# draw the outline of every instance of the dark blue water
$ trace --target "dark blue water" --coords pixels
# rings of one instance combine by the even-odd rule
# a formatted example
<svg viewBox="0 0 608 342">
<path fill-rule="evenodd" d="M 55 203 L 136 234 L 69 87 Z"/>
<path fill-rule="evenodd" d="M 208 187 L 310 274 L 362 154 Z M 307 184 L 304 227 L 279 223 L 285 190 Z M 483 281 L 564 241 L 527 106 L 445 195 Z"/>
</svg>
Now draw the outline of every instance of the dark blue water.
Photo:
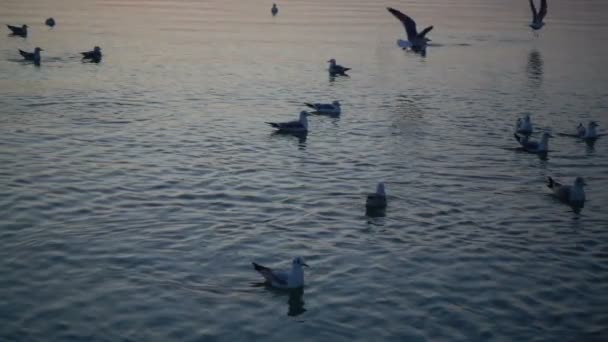
<svg viewBox="0 0 608 342">
<path fill-rule="evenodd" d="M 528 29 L 528 3 L 471 0 L 376 4 L 358 0 L 279 2 L 279 16 L 270 16 L 271 3 L 230 1 L 1 1 L 0 22 L 31 26 L 27 40 L 0 34 L 0 341 L 194 341 L 305 340 L 328 341 L 372 340 L 417 341 L 602 341 L 608 336 L 608 153 L 606 136 L 593 146 L 556 134 L 573 132 L 579 121 L 598 120 L 600 133 L 608 127 L 608 75 L 603 71 L 607 55 L 606 5 L 601 1 L 551 1 L 547 24 L 537 38 Z M 298 254 L 307 260 L 306 285 L 300 294 L 261 287 L 250 261 L 286 269 Z M 263 122 L 296 118 L 304 102 L 330 102 L 336 99 L 344 104 L 341 118 L 311 117 L 307 138 L 277 135 Z M 394 43 L 405 35 L 401 26 L 383 7 L 391 5 L 412 15 L 420 26 L 435 25 L 426 58 L 402 52 Z M 554 132 L 547 160 L 519 152 L 512 136 L 515 119 L 529 113 L 538 130 Z M 578 176 L 586 178 L 588 203 L 579 215 L 553 198 L 543 182 L 547 175 L 569 184 Z M 380 181 L 386 181 L 389 205 L 384 217 L 365 216 L 365 195 Z M 350 78 L 328 79 L 326 61 L 332 57 L 353 69 Z M 38 45 L 44 49 L 41 68 L 20 62 L 17 48 L 31 50 Z M 105 57 L 99 65 L 81 63 L 77 53 L 100 45 Z M 52 31 L 42 24 L 51 15 L 58 23 Z"/>
</svg>

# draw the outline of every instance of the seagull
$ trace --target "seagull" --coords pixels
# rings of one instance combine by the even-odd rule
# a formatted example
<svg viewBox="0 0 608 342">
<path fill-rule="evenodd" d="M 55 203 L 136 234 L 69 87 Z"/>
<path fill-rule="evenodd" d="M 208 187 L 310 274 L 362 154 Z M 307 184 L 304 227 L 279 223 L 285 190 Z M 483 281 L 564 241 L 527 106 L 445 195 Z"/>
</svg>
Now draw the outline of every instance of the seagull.
<svg viewBox="0 0 608 342">
<path fill-rule="evenodd" d="M 561 201 L 575 207 L 580 208 L 584 208 L 585 196 L 584 187 L 586 184 L 582 177 L 577 177 L 574 182 L 572 186 L 567 185 L 563 185 L 556 181 L 548 175 L 547 180 L 547 185 L 553 192 L 556 197 Z"/>
<path fill-rule="evenodd" d="M 24 24 L 22 27 L 7 25 L 8 28 L 12 31 L 12 35 L 24 37 L 28 36 L 27 35 L 27 30 L 28 26 Z"/>
<path fill-rule="evenodd" d="M 426 34 L 432 30 L 434 26 L 430 26 L 426 28 L 419 33 L 417 32 L 416 25 L 415 21 L 411 18 L 403 13 L 393 8 L 387 7 L 387 10 L 392 14 L 399 20 L 400 20 L 404 27 L 407 35 L 408 41 L 398 40 L 398 45 L 404 49 L 409 47 L 412 51 L 417 52 L 425 53 L 428 41 L 431 39 L 425 38 Z"/>
<path fill-rule="evenodd" d="M 580 122 L 576 129 L 577 131 L 576 137 L 581 138 L 583 138 L 585 136 L 586 132 L 586 130 L 583 124 L 581 123 Z"/>
<path fill-rule="evenodd" d="M 366 209 L 371 210 L 377 210 L 386 208 L 387 204 L 385 189 L 383 181 L 377 184 L 376 192 L 367 195 L 366 204 Z"/>
<path fill-rule="evenodd" d="M 534 0 L 529 0 L 532 13 L 533 16 L 532 21 L 529 25 L 534 31 L 540 30 L 545 24 L 544 24 L 543 20 L 547 13 L 547 0 L 541 0 L 540 10 L 537 12 L 534 4 Z"/>
<path fill-rule="evenodd" d="M 271 9 L 271 12 L 273 16 L 276 16 L 278 14 L 278 10 L 279 11 L 277 6 L 276 3 L 273 3 L 273 5 Z"/>
<path fill-rule="evenodd" d="M 334 115 L 340 115 L 341 113 L 341 106 L 339 101 L 334 101 L 330 104 L 318 103 L 311 104 L 313 103 L 303 103 L 307 106 L 315 110 L 315 113 L 319 114 Z"/>
<path fill-rule="evenodd" d="M 345 72 L 349 70 L 351 70 L 351 68 L 347 68 L 336 64 L 336 60 L 332 58 L 327 62 L 330 63 L 329 70 L 330 75 L 333 76 L 340 75 L 344 76 L 348 76 Z"/>
<path fill-rule="evenodd" d="M 301 257 L 295 257 L 292 262 L 292 267 L 290 272 L 278 272 L 266 267 L 253 262 L 254 269 L 260 273 L 265 279 L 268 284 L 276 288 L 285 289 L 302 288 L 304 285 L 304 275 L 302 267 L 309 267 Z"/>
<path fill-rule="evenodd" d="M 539 154 L 543 154 L 548 152 L 548 139 L 553 136 L 545 131 L 542 136 L 540 142 L 530 141 L 527 136 L 520 137 L 518 134 L 514 133 L 514 136 L 519 143 L 522 147 L 524 151 L 531 153 Z"/>
<path fill-rule="evenodd" d="M 82 59 L 85 60 L 90 60 L 93 62 L 98 63 L 100 62 L 102 57 L 101 50 L 99 46 L 95 46 L 93 50 L 92 51 L 82 52 L 80 53 L 83 55 Z"/>
<path fill-rule="evenodd" d="M 308 130 L 308 122 L 307 117 L 309 113 L 305 111 L 300 112 L 299 120 L 281 123 L 265 122 L 275 128 L 277 128 L 279 132 L 290 133 L 306 133 Z"/>
<path fill-rule="evenodd" d="M 50 27 L 53 28 L 56 24 L 55 20 L 51 17 L 51 18 L 46 19 L 45 24 Z"/>
<path fill-rule="evenodd" d="M 533 130 L 533 126 L 529 115 L 526 115 L 522 121 L 519 117 L 516 124 L 516 133 L 521 135 L 528 136 L 532 134 Z"/>
<path fill-rule="evenodd" d="M 586 130 L 584 130 L 584 135 L 580 138 L 587 140 L 596 139 L 599 137 L 597 133 L 596 128 L 599 125 L 594 121 L 590 121 Z M 579 132 L 580 134 L 580 129 Z"/>
<path fill-rule="evenodd" d="M 35 65 L 39 66 L 40 64 L 41 57 L 40 55 L 40 51 L 45 51 L 37 46 L 34 51 L 35 52 L 27 52 L 19 49 L 20 54 L 24 57 L 25 60 L 29 61 L 33 61 Z"/>
</svg>

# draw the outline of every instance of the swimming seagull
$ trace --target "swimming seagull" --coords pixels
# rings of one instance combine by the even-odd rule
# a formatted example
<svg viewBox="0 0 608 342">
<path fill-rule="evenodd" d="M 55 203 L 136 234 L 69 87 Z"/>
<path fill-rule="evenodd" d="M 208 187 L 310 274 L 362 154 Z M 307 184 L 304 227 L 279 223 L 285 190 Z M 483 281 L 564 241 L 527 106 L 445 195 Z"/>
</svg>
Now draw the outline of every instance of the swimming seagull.
<svg viewBox="0 0 608 342">
<path fill-rule="evenodd" d="M 577 131 L 576 137 L 581 138 L 583 138 L 585 136 L 586 132 L 586 130 L 583 124 L 581 123 L 580 122 L 576 129 Z"/>
<path fill-rule="evenodd" d="M 582 177 L 577 177 L 574 182 L 572 186 L 567 185 L 563 185 L 556 181 L 552 178 L 548 176 L 547 179 L 547 186 L 552 190 L 554 194 L 559 200 L 572 206 L 578 208 L 584 208 L 585 196 L 584 187 L 586 184 Z"/>
<path fill-rule="evenodd" d="M 528 136 L 532 134 L 533 130 L 533 126 L 529 115 L 526 115 L 523 120 L 519 117 L 516 124 L 516 133 L 521 135 Z"/>
<path fill-rule="evenodd" d="M 590 121 L 587 128 L 584 132 L 584 135 L 581 137 L 586 140 L 589 139 L 596 139 L 599 137 L 596 130 L 596 127 L 598 127 L 598 124 L 594 121 Z"/>
<path fill-rule="evenodd" d="M 302 267 L 309 267 L 301 257 L 295 257 L 292 262 L 292 267 L 290 272 L 279 272 L 253 262 L 254 269 L 260 273 L 265 279 L 267 283 L 273 287 L 284 289 L 300 288 L 304 286 L 304 275 Z"/>
<path fill-rule="evenodd" d="M 414 20 L 408 16 L 401 12 L 393 8 L 387 7 L 387 10 L 392 14 L 399 20 L 400 20 L 404 27 L 406 32 L 408 41 L 404 41 L 400 39 L 397 42 L 398 46 L 402 47 L 404 49 L 411 48 L 412 51 L 417 52 L 426 53 L 427 42 L 431 40 L 425 37 L 427 33 L 433 29 L 433 26 L 430 26 L 418 33 L 416 28 L 416 24 Z"/>
<path fill-rule="evenodd" d="M 305 111 L 300 112 L 299 120 L 295 121 L 285 122 L 283 123 L 265 122 L 275 128 L 277 128 L 279 132 L 290 133 L 306 133 L 308 130 L 308 122 L 307 117 L 309 113 Z"/>
<path fill-rule="evenodd" d="M 271 9 L 271 12 L 273 16 L 276 16 L 278 14 L 278 10 L 279 11 L 277 6 L 276 3 L 273 3 L 273 5 Z"/>
<path fill-rule="evenodd" d="M 375 210 L 382 209 L 386 208 L 387 204 L 385 189 L 384 183 L 381 182 L 377 184 L 376 192 L 367 195 L 366 204 L 366 209 L 371 210 Z"/>
<path fill-rule="evenodd" d="M 541 138 L 540 142 L 530 141 L 527 136 L 520 137 L 518 134 L 514 133 L 514 136 L 519 143 L 522 147 L 524 151 L 531 153 L 539 154 L 543 154 L 548 152 L 548 139 L 553 136 L 545 131 Z"/>
<path fill-rule="evenodd" d="M 12 35 L 24 37 L 28 36 L 27 35 L 27 30 L 28 26 L 24 24 L 22 27 L 13 26 L 11 25 L 7 25 L 8 28 L 12 31 Z"/>
<path fill-rule="evenodd" d="M 318 114 L 335 115 L 340 115 L 341 113 L 341 106 L 339 101 L 334 101 L 330 104 L 318 103 L 311 104 L 313 103 L 303 103 L 307 106 L 315 110 L 315 112 L 313 112 Z"/>
<path fill-rule="evenodd" d="M 345 72 L 349 70 L 351 70 L 351 68 L 347 68 L 340 65 L 336 64 L 336 60 L 332 58 L 327 62 L 330 63 L 329 70 L 330 75 L 333 76 L 340 75 L 344 76 L 348 76 Z"/>
<path fill-rule="evenodd" d="M 102 57 L 101 50 L 99 46 L 95 46 L 93 50 L 92 51 L 82 52 L 80 53 L 83 55 L 82 59 L 85 60 L 90 60 L 93 62 L 98 63 L 100 62 Z"/>
<path fill-rule="evenodd" d="M 25 60 L 34 62 L 35 65 L 39 66 L 40 64 L 41 57 L 40 55 L 40 51 L 45 51 L 37 46 L 34 51 L 35 52 L 27 52 L 19 49 L 20 54 L 24 57 Z"/>
<path fill-rule="evenodd" d="M 529 0 L 532 13 L 533 16 L 531 24 L 529 26 L 535 31 L 539 30 L 545 25 L 543 21 L 543 20 L 547 13 L 547 0 L 541 0 L 540 10 L 537 12 L 534 4 L 534 0 Z"/>
<path fill-rule="evenodd" d="M 51 18 L 46 19 L 45 24 L 50 27 L 53 28 L 56 24 L 55 20 L 51 17 Z"/>
</svg>

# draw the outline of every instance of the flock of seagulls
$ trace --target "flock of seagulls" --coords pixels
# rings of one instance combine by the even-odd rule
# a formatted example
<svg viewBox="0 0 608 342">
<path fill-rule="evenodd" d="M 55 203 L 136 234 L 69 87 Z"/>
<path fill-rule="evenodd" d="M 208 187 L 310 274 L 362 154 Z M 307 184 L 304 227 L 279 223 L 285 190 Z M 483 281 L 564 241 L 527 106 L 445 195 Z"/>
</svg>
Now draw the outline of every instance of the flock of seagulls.
<svg viewBox="0 0 608 342">
<path fill-rule="evenodd" d="M 20 55 L 27 61 L 33 62 L 34 65 L 39 66 L 41 65 L 41 57 L 40 52 L 44 50 L 39 47 L 36 47 L 33 52 L 27 52 L 20 49 L 19 50 Z M 101 62 L 102 56 L 101 49 L 99 46 L 95 46 L 93 50 L 84 52 L 81 52 L 82 58 L 83 61 L 97 63 Z M 9 35 L 18 37 L 27 38 L 28 34 L 28 25 L 25 24 L 20 27 L 6 24 L 12 33 Z M 45 24 L 51 28 L 53 28 L 56 24 L 55 19 L 51 17 L 45 20 Z"/>
<path fill-rule="evenodd" d="M 304 284 L 304 276 L 303 267 L 309 267 L 300 256 L 292 260 L 292 266 L 290 272 L 280 272 L 256 263 L 252 263 L 255 270 L 261 274 L 268 285 L 281 289 L 301 288 Z M 341 105 L 338 100 L 331 103 L 303 103 L 313 111 L 301 111 L 298 120 L 283 122 L 266 122 L 280 133 L 301 134 L 306 134 L 309 128 L 308 121 L 308 115 L 315 114 L 337 116 L 341 114 Z M 407 40 L 397 39 L 397 46 L 425 56 L 429 40 L 426 35 L 434 28 L 429 26 L 419 32 L 415 21 L 409 16 L 396 9 L 388 7 L 388 11 L 399 20 L 405 29 Z M 523 151 L 540 155 L 546 155 L 549 151 L 549 139 L 554 136 L 548 132 L 542 132 L 540 140 L 536 141 L 531 140 L 534 131 L 530 116 L 526 116 L 517 120 L 513 135 Z M 582 177 L 577 177 L 572 185 L 563 185 L 547 176 L 547 186 L 559 200 L 570 205 L 575 209 L 584 207 L 585 197 L 584 187 L 586 184 Z M 387 206 L 387 199 L 384 182 L 377 183 L 376 191 L 367 195 L 365 206 L 367 214 L 385 210 Z M 540 0 L 540 7 L 537 12 L 534 0 L 529 0 L 532 16 L 532 21 L 529 25 L 536 34 L 545 25 L 543 21 L 547 13 L 547 0 Z M 590 121 L 586 128 L 581 122 L 576 129 L 576 133 L 563 135 L 575 137 L 591 144 L 599 137 L 597 130 L 598 124 L 594 121 Z M 330 77 L 349 76 L 346 72 L 352 69 L 341 65 L 333 58 L 328 60 Z M 19 53 L 26 61 L 30 61 L 39 66 L 41 62 L 41 47 L 36 47 L 33 52 L 27 52 L 19 49 Z M 92 51 L 81 52 L 82 60 L 98 63 L 102 60 L 101 48 L 96 45 Z M 25 38 L 28 34 L 28 24 L 20 26 L 7 25 L 12 35 Z M 53 18 L 47 18 L 44 24 L 52 28 L 57 24 Z M 272 16 L 276 16 L 279 12 L 277 5 L 273 4 L 271 10 Z"/>
<path fill-rule="evenodd" d="M 419 32 L 415 21 L 409 16 L 396 9 L 389 7 L 386 9 L 400 21 L 405 29 L 407 40 L 397 39 L 397 45 L 403 49 L 425 56 L 429 40 L 426 35 L 434 28 L 430 25 Z M 529 114 L 517 120 L 513 135 L 519 144 L 522 151 L 541 156 L 546 156 L 549 151 L 549 139 L 554 138 L 550 132 L 542 132 L 540 139 L 534 142 L 531 137 L 534 133 L 534 126 Z M 313 111 L 301 111 L 298 120 L 280 123 L 268 122 L 273 128 L 282 133 L 303 134 L 308 133 L 308 116 L 312 114 L 341 115 L 341 106 L 338 100 L 331 103 L 303 103 Z M 269 268 L 253 263 L 254 269 L 262 275 L 268 285 L 277 288 L 298 288 L 304 286 L 304 276 L 302 266 L 307 266 L 300 257 L 296 257 L 292 263 L 291 272 L 276 272 Z M 563 185 L 549 176 L 547 180 L 547 186 L 558 200 L 569 205 L 577 214 L 584 206 L 586 198 L 584 188 L 586 184 L 582 177 L 576 177 L 572 185 Z M 384 182 L 379 182 L 376 191 L 367 195 L 365 206 L 367 215 L 373 216 L 376 212 L 385 210 L 387 206 L 387 199 Z M 594 121 L 590 121 L 586 127 L 580 122 L 574 134 L 562 134 L 580 139 L 590 145 L 594 144 L 599 136 L 597 132 L 598 124 Z M 529 24 L 536 36 L 545 24 L 543 20 L 547 14 L 547 0 L 541 0 L 538 12 L 533 0 L 529 0 L 533 20 Z M 328 71 L 331 77 L 340 76 L 349 76 L 345 73 L 352 69 L 338 64 L 333 58 L 328 61 L 329 65 Z M 278 9 L 274 3 L 271 12 L 273 16 L 277 15 Z"/>
</svg>

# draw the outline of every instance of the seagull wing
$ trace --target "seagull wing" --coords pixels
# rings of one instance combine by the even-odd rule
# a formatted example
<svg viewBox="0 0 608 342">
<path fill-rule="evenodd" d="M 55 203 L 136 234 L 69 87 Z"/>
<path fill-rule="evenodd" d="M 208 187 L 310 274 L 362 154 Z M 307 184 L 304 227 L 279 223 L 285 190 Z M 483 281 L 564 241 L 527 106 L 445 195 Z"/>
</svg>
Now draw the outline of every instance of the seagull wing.
<svg viewBox="0 0 608 342">
<path fill-rule="evenodd" d="M 253 262 L 254 269 L 260 273 L 264 277 L 266 281 L 272 284 L 275 284 L 283 286 L 288 286 L 287 278 L 288 280 L 287 274 L 283 273 L 278 273 L 267 267 L 258 264 Z"/>
<path fill-rule="evenodd" d="M 543 20 L 547 13 L 547 0 L 541 0 L 541 4 L 540 9 L 537 16 L 538 16 L 538 20 L 541 21 Z"/>
<path fill-rule="evenodd" d="M 537 21 L 537 13 L 536 8 L 534 4 L 534 0 L 529 0 L 533 17 L 532 16 L 532 21 L 535 22 Z"/>
<path fill-rule="evenodd" d="M 19 49 L 20 54 L 27 60 L 33 60 L 34 58 L 34 53 L 27 52 Z"/>
<path fill-rule="evenodd" d="M 387 10 L 392 14 L 399 20 L 401 21 L 404 27 L 409 41 L 413 41 L 417 36 L 416 24 L 414 20 L 408 16 L 401 12 L 392 8 L 388 7 Z"/>
<path fill-rule="evenodd" d="M 432 30 L 433 28 L 433 26 L 430 26 L 426 28 L 419 33 L 417 37 L 420 38 L 424 38 L 426 34 Z"/>
</svg>

